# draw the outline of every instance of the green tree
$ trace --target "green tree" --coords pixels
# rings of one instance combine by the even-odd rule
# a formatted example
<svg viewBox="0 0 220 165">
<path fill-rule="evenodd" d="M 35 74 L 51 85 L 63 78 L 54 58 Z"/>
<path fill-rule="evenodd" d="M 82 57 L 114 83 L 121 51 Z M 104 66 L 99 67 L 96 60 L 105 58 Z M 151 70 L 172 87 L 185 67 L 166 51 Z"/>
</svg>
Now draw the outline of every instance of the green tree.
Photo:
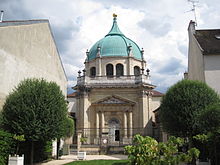
<svg viewBox="0 0 220 165">
<path fill-rule="evenodd" d="M 203 132 L 204 133 L 212 132 L 214 133 L 220 131 L 220 101 L 219 103 L 210 105 L 199 114 L 198 118 L 200 122 L 200 128 Z"/>
<path fill-rule="evenodd" d="M 182 80 L 177 83 L 170 88 L 162 99 L 160 110 L 160 117 L 164 130 L 173 135 L 183 137 L 187 137 L 191 138 L 195 135 L 201 133 L 200 122 L 198 119 L 198 116 L 202 110 L 203 110 L 208 106 L 219 102 L 219 98 L 218 94 L 204 83 L 198 81 L 186 80 Z"/>
<path fill-rule="evenodd" d="M 212 161 L 212 164 L 220 164 L 220 103 L 212 105 L 211 105 L 202 111 L 198 117 L 198 118 L 200 122 L 200 128 L 203 132 L 202 131 L 203 134 L 195 136 L 194 138 L 199 140 L 199 141 L 203 143 L 205 149 L 203 150 L 208 150 L 209 155 L 209 159 L 210 157 Z"/>
<path fill-rule="evenodd" d="M 52 82 L 48 82 L 42 79 L 26 79 L 19 84 L 7 98 L 5 103 L 3 107 L 3 128 L 11 133 L 18 135 L 23 135 L 27 143 L 29 142 L 31 146 L 30 157 L 30 161 L 33 165 L 33 159 L 34 143 L 38 141 L 48 141 L 52 140 L 56 138 L 60 138 L 65 135 L 66 129 L 65 127 L 67 118 L 67 105 L 64 97 L 59 87 L 56 83 Z"/>
</svg>

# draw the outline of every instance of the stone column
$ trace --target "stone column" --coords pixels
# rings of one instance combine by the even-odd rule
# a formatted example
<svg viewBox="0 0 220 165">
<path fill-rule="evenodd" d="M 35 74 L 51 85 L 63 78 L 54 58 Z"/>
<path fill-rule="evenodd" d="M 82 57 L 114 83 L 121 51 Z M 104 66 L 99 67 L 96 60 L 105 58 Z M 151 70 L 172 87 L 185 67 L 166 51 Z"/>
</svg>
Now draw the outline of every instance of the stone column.
<svg viewBox="0 0 220 165">
<path fill-rule="evenodd" d="M 102 76 L 102 61 L 101 57 L 98 57 L 97 62 L 98 60 L 98 64 L 96 65 L 97 67 L 97 73 L 98 71 L 97 75 L 99 76 Z"/>
<path fill-rule="evenodd" d="M 134 75 L 134 74 L 131 70 L 131 57 L 128 57 L 127 60 L 127 64 L 128 62 L 127 67 L 127 73 L 126 74 L 130 76 L 130 75 Z"/>
<path fill-rule="evenodd" d="M 77 131 L 77 151 L 79 152 L 81 147 L 81 143 L 82 131 L 80 130 L 81 131 Z"/>
<path fill-rule="evenodd" d="M 99 138 L 99 119 L 100 121 L 99 116 L 99 112 L 97 112 L 96 115 L 96 138 Z"/>
<path fill-rule="evenodd" d="M 130 111 L 129 113 L 128 111 L 129 119 L 128 127 L 129 131 L 129 138 L 132 138 L 132 127 L 133 129 L 132 124 L 132 112 Z"/>
<path fill-rule="evenodd" d="M 126 113 L 128 112 L 124 112 L 123 117 L 124 121 L 123 125 L 124 129 L 124 138 L 127 138 L 127 114 Z"/>
<path fill-rule="evenodd" d="M 100 132 L 101 130 L 100 134 L 102 134 L 104 129 L 104 112 L 101 112 L 101 125 Z"/>
</svg>

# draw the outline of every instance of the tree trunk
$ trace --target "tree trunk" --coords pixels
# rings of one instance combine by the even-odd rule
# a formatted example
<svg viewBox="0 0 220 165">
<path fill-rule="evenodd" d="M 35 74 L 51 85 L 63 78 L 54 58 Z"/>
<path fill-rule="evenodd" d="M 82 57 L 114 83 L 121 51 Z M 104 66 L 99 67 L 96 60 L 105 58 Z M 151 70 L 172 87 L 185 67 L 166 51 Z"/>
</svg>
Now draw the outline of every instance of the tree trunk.
<svg viewBox="0 0 220 165">
<path fill-rule="evenodd" d="M 60 139 L 57 139 L 57 155 L 56 159 L 59 159 L 59 151 L 60 143 Z"/>
<path fill-rule="evenodd" d="M 34 154 L 34 143 L 35 142 L 31 141 L 31 147 L 30 160 L 30 165 L 33 165 L 33 160 L 34 156 L 33 158 Z"/>
</svg>

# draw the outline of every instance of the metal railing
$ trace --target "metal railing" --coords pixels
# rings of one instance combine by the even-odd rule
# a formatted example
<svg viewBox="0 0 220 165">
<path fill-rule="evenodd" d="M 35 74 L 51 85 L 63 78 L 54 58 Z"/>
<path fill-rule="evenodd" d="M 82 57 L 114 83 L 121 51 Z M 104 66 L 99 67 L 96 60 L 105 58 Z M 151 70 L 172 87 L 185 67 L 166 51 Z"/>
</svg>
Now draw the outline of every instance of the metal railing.
<svg viewBox="0 0 220 165">
<path fill-rule="evenodd" d="M 107 145 L 112 146 L 122 146 L 126 144 L 132 144 L 133 135 L 140 134 L 144 136 L 153 136 L 153 130 L 151 129 L 136 128 L 130 129 L 123 129 L 125 128 L 115 129 L 118 130 L 118 134 L 115 134 L 114 130 L 113 130 L 110 128 L 106 128 L 102 131 L 104 132 L 100 132 L 100 129 L 92 128 L 85 128 L 83 129 L 79 129 L 82 134 L 82 136 L 83 140 L 84 138 L 83 145 L 98 145 L 102 144 L 104 139 L 108 140 L 107 141 Z M 132 132 L 132 134 L 131 135 L 128 133 Z M 125 133 L 126 131 L 126 135 Z M 126 139 L 126 143 L 125 141 Z"/>
</svg>

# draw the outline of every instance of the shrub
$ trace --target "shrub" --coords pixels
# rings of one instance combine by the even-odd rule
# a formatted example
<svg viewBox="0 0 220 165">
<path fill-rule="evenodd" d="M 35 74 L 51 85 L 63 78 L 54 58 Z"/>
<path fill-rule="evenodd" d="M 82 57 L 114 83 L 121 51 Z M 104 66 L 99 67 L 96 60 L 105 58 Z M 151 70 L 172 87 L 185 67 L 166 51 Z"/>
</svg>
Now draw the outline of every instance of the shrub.
<svg viewBox="0 0 220 165">
<path fill-rule="evenodd" d="M 7 162 L 9 154 L 10 154 L 14 153 L 15 147 L 15 143 L 13 138 L 13 134 L 11 134 L 1 129 L 0 130 L 0 164 L 2 165 L 7 164 Z"/>
<path fill-rule="evenodd" d="M 125 150 L 131 163 L 131 164 L 146 165 L 178 165 L 180 161 L 181 162 L 190 162 L 194 159 L 198 158 L 199 154 L 199 150 L 195 148 L 192 148 L 185 153 L 178 152 L 178 148 L 184 144 L 184 140 L 182 138 L 170 137 L 170 138 L 167 143 L 159 142 L 159 143 L 154 139 L 150 137 L 144 137 L 140 135 L 135 135 L 133 140 L 134 144 L 133 146 L 127 146 L 126 145 Z"/>
</svg>

